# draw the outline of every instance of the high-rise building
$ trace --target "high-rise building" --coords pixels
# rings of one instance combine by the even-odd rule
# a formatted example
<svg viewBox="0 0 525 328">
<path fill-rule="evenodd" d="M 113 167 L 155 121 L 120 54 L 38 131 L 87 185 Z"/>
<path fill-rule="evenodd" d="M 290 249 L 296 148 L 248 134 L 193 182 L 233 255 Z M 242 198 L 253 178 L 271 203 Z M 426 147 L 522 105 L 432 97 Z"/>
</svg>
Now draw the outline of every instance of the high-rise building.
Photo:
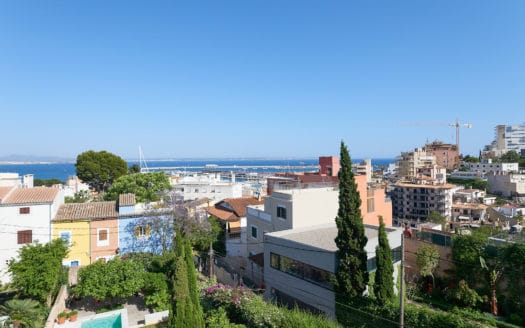
<svg viewBox="0 0 525 328">
<path fill-rule="evenodd" d="M 495 138 L 493 142 L 489 145 L 485 146 L 485 150 L 484 154 L 488 157 L 500 156 L 504 154 L 509 151 L 514 151 L 522 155 L 520 156 L 525 156 L 525 123 L 515 125 L 497 125 L 495 129 Z"/>
</svg>

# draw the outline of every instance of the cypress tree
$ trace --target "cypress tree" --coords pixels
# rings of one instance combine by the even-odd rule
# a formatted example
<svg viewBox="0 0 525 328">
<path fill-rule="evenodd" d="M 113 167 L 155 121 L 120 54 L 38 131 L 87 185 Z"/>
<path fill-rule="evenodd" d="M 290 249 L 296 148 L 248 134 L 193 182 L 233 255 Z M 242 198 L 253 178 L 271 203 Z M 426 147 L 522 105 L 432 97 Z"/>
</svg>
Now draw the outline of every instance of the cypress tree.
<svg viewBox="0 0 525 328">
<path fill-rule="evenodd" d="M 383 219 L 380 215 L 379 218 L 380 224 L 378 234 L 378 245 L 376 248 L 376 257 L 377 269 L 375 275 L 374 293 L 376 300 L 380 305 L 384 305 L 393 299 L 394 293 L 393 271 L 394 271 L 392 260 L 391 250 L 385 228 Z"/>
<path fill-rule="evenodd" d="M 338 234 L 335 240 L 338 249 L 337 256 L 338 262 L 336 270 L 336 280 L 334 286 L 336 305 L 336 315 L 339 321 L 344 323 L 346 314 L 349 310 L 343 305 L 357 301 L 361 299 L 368 283 L 367 258 L 367 253 L 365 249 L 367 241 L 360 208 L 361 201 L 355 180 L 349 153 L 345 144 L 341 142 L 340 158 L 341 166 L 340 170 L 338 174 L 339 180 L 339 207 L 336 222 L 338 230 Z"/>
<path fill-rule="evenodd" d="M 167 326 L 171 328 L 190 327 L 194 326 L 193 312 L 193 307 L 190 295 L 186 262 L 183 257 L 178 257 L 176 263 L 176 274 L 174 284 L 174 297 L 175 299 L 173 324 Z"/>
<path fill-rule="evenodd" d="M 204 322 L 203 310 L 200 301 L 199 292 L 197 286 L 197 280 L 193 258 L 192 254 L 193 254 L 190 242 L 188 238 L 184 239 L 185 256 L 185 260 L 187 269 L 188 285 L 189 289 L 190 299 L 192 303 L 193 315 L 192 327 L 199 328 L 204 328 L 205 325 Z"/>
</svg>

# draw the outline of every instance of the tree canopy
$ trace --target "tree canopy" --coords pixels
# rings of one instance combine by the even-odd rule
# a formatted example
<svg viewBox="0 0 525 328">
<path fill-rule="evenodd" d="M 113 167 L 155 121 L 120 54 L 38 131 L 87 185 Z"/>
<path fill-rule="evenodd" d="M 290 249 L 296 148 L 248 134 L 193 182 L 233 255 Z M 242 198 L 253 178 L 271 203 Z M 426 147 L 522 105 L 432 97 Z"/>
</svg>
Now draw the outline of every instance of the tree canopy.
<svg viewBox="0 0 525 328">
<path fill-rule="evenodd" d="M 126 161 L 120 157 L 106 151 L 100 151 L 98 152 L 91 150 L 78 154 L 75 166 L 77 175 L 80 179 L 86 183 L 92 188 L 98 192 L 106 191 L 113 182 L 121 176 L 127 174 L 128 170 Z"/>
<path fill-rule="evenodd" d="M 419 269 L 420 275 L 424 277 L 431 276 L 433 280 L 434 285 L 434 270 L 438 267 L 440 259 L 440 254 L 438 250 L 435 246 L 425 244 L 421 244 L 416 252 L 416 263 Z"/>
<path fill-rule="evenodd" d="M 339 180 L 339 207 L 336 221 L 338 232 L 335 242 L 338 248 L 338 264 L 336 270 L 336 279 L 334 287 L 336 300 L 336 314 L 341 323 L 345 321 L 344 315 L 345 309 L 341 308 L 339 304 L 347 304 L 361 297 L 367 286 L 369 277 L 367 269 L 367 253 L 365 249 L 368 240 L 366 236 L 360 207 L 361 201 L 352 169 L 352 165 L 349 153 L 344 143 L 342 141 L 340 155 L 341 167 L 338 174 Z"/>
<path fill-rule="evenodd" d="M 137 173 L 121 176 L 113 183 L 104 196 L 105 200 L 118 200 L 119 194 L 130 193 L 136 194 L 135 195 L 137 202 L 148 202 L 160 200 L 162 193 L 172 188 L 168 178 L 163 172 L 154 172 L 152 173 Z"/>
<path fill-rule="evenodd" d="M 39 244 L 32 244 L 22 247 L 19 251 L 19 261 L 12 259 L 8 265 L 8 270 L 12 275 L 12 285 L 18 290 L 20 294 L 38 301 L 43 304 L 47 301 L 49 296 L 58 285 L 62 271 L 62 260 L 66 257 L 68 250 L 66 243 L 61 239 L 56 239 L 45 245 Z"/>
<path fill-rule="evenodd" d="M 501 162 L 506 163 L 519 163 L 521 158 L 520 153 L 519 155 L 516 151 L 512 151 L 512 150 L 504 154 L 500 157 Z"/>
<path fill-rule="evenodd" d="M 78 271 L 79 281 L 74 291 L 76 295 L 81 297 L 90 296 L 100 300 L 111 299 L 116 297 L 123 298 L 129 297 L 140 290 L 144 285 L 144 267 L 136 261 L 130 260 L 123 260 L 119 256 L 105 263 L 98 261 L 87 266 Z"/>
</svg>

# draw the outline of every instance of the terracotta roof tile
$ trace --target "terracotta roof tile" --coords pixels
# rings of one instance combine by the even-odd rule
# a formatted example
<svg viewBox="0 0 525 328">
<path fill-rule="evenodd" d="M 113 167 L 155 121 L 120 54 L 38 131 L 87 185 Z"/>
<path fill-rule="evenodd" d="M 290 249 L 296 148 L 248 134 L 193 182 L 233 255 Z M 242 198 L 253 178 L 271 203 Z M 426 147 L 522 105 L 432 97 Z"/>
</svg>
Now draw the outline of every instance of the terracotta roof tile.
<svg viewBox="0 0 525 328">
<path fill-rule="evenodd" d="M 75 203 L 67 204 L 62 205 L 59 209 L 57 215 L 53 221 L 69 221 L 80 220 L 93 219 L 118 218 L 118 212 L 116 209 L 116 201 L 107 201 L 105 202 Z"/>
<path fill-rule="evenodd" d="M 136 203 L 135 195 L 131 193 L 126 193 L 128 194 L 120 194 L 119 197 L 119 206 L 134 206 Z"/>
<path fill-rule="evenodd" d="M 35 187 L 33 188 L 17 188 L 10 193 L 6 198 L 2 200 L 2 204 L 20 204 L 43 203 L 49 203 L 53 202 L 59 190 L 58 188 L 44 187 Z"/>
<path fill-rule="evenodd" d="M 241 198 L 227 198 L 219 202 L 212 207 L 207 208 L 208 213 L 226 221 L 234 221 L 246 216 L 246 207 L 249 205 L 259 205 L 264 204 L 264 200 L 260 200 L 256 198 L 250 197 L 245 197 Z"/>
<path fill-rule="evenodd" d="M 235 216 L 235 214 L 229 211 L 222 209 L 214 207 L 208 207 L 207 211 L 209 214 L 214 216 L 222 220 L 227 221 L 231 219 L 235 219 L 235 220 L 239 219 Z"/>
<path fill-rule="evenodd" d="M 8 195 L 10 191 L 14 189 L 15 188 L 11 186 L 9 187 L 0 187 L 0 203 L 2 203 L 2 200 Z"/>
</svg>

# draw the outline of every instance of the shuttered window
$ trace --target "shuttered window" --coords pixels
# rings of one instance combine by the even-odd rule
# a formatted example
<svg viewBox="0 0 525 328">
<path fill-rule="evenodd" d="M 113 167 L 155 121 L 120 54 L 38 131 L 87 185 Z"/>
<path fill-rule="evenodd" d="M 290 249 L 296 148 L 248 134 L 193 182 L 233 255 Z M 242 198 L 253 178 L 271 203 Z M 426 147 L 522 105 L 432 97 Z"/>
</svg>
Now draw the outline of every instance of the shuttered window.
<svg viewBox="0 0 525 328">
<path fill-rule="evenodd" d="M 22 207 L 20 208 L 19 209 L 19 214 L 30 214 L 30 207 Z"/>
<path fill-rule="evenodd" d="M 139 225 L 134 227 L 134 233 L 135 237 L 139 238 L 140 237 L 149 237 L 151 233 L 151 227 L 148 225 Z"/>
<path fill-rule="evenodd" d="M 17 232 L 17 240 L 18 244 L 23 244 L 32 243 L 32 230 L 22 230 Z"/>
</svg>

